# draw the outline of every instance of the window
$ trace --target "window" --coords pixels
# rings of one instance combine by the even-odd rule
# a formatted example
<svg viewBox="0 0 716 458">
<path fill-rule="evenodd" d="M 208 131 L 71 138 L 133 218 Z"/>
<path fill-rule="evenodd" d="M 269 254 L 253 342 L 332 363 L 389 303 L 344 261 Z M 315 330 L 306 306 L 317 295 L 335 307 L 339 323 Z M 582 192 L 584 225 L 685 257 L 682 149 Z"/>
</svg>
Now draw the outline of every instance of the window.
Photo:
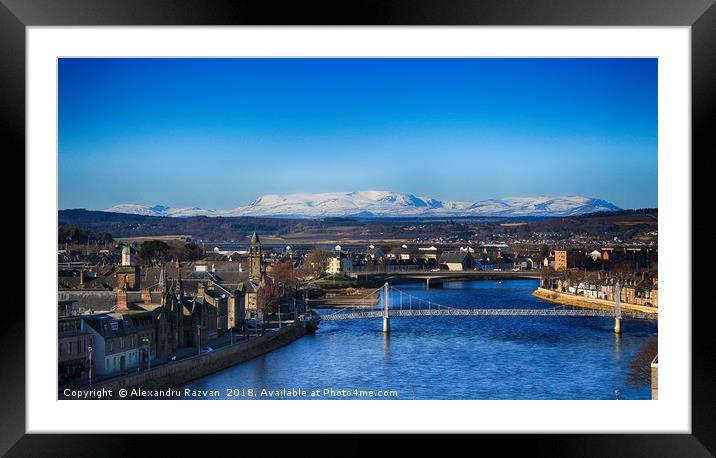
<svg viewBox="0 0 716 458">
<path fill-rule="evenodd" d="M 121 337 L 120 340 L 120 349 L 124 349 L 124 343 L 125 345 L 124 337 Z"/>
<path fill-rule="evenodd" d="M 72 351 L 71 342 L 67 342 L 68 354 L 69 355 L 73 354 L 72 353 Z"/>
</svg>

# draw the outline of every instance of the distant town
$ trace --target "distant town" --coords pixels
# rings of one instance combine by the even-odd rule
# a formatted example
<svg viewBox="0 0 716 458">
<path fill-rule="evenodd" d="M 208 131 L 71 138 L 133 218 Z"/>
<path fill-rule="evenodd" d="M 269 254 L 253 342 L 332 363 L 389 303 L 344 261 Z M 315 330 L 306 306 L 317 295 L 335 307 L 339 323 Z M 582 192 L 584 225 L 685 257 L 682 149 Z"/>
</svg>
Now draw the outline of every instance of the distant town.
<svg viewBox="0 0 716 458">
<path fill-rule="evenodd" d="M 58 381 L 61 394 L 66 389 L 110 384 L 161 367 L 180 367 L 183 360 L 218 359 L 218 349 L 237 347 L 235 358 L 246 359 L 256 350 L 251 345 L 296 328 L 294 339 L 316 326 L 316 309 L 375 304 L 378 298 L 364 293 L 387 282 L 418 281 L 411 273 L 451 274 L 455 278 L 539 278 L 541 283 L 534 294 L 542 300 L 579 307 L 612 310 L 617 302 L 626 311 L 658 314 L 657 210 L 600 213 L 567 218 L 473 221 L 394 221 L 324 220 L 320 221 L 258 220 L 239 218 L 232 231 L 239 232 L 251 225 L 263 227 L 240 238 L 234 234 L 224 239 L 201 237 L 227 221 L 194 221 L 190 218 L 165 218 L 188 229 L 200 227 L 199 235 L 146 235 L 134 232 L 140 225 L 118 219 L 101 226 L 98 219 L 85 218 L 83 227 L 73 214 L 61 214 L 58 235 Z M 145 217 L 159 221 L 143 230 L 156 230 L 163 218 Z M 120 237 L 108 231 L 121 225 Z M 178 380 L 164 374 L 164 383 Z"/>
</svg>

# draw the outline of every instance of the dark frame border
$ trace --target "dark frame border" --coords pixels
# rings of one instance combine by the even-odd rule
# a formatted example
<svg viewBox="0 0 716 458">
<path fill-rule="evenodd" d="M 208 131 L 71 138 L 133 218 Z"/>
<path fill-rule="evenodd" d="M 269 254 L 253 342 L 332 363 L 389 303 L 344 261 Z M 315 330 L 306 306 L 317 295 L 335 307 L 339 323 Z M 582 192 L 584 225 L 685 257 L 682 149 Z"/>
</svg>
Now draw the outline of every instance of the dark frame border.
<svg viewBox="0 0 716 458">
<path fill-rule="evenodd" d="M 711 123 L 716 105 L 716 7 L 713 0 L 603 0 L 599 1 L 577 0 L 455 0 L 449 3 L 432 0 L 404 0 L 388 1 L 354 0 L 343 4 L 344 10 L 335 8 L 340 2 L 291 2 L 279 7 L 270 2 L 237 0 L 0 0 L 0 125 L 5 128 L 6 157 L 25 157 L 25 30 L 26 26 L 113 25 L 409 25 L 627 26 L 692 26 L 692 149 L 702 157 L 716 149 Z M 692 434 L 667 435 L 645 434 L 585 434 L 515 435 L 506 440 L 498 435 L 479 435 L 480 447 L 494 445 L 511 452 L 516 446 L 533 454 L 557 456 L 600 456 L 606 454 L 626 456 L 711 456 L 716 452 L 714 387 L 716 383 L 709 313 L 705 307 L 692 309 Z M 9 456 L 82 456 L 93 451 L 120 456 L 141 453 L 157 446 L 189 451 L 188 445 L 205 441 L 202 436 L 182 435 L 138 436 L 128 440 L 126 435 L 53 435 L 25 434 L 25 319 L 23 313 L 4 313 L 0 349 L 0 452 Z M 265 438 L 256 441 L 241 440 L 237 452 L 273 453 L 296 450 L 305 439 L 287 437 L 266 445 Z M 378 450 L 355 436 L 336 435 L 334 440 L 343 442 L 343 454 L 369 454 Z M 420 447 L 428 445 L 424 435 L 409 440 Z"/>
</svg>

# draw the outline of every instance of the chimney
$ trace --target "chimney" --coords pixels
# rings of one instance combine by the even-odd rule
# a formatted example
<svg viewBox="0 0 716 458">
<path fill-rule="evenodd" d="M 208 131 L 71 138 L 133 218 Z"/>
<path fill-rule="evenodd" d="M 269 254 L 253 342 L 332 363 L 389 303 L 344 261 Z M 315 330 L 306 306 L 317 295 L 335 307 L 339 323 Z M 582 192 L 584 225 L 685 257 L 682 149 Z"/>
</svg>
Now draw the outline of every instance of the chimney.
<svg viewBox="0 0 716 458">
<path fill-rule="evenodd" d="M 205 291 L 205 287 L 204 283 L 199 282 L 197 286 L 197 297 L 201 297 L 203 299 Z"/>
<path fill-rule="evenodd" d="M 207 283 L 206 289 L 210 291 L 213 291 L 214 289 L 214 282 L 210 280 Z"/>
<path fill-rule="evenodd" d="M 141 289 L 141 299 L 145 304 L 149 304 L 152 302 L 151 295 L 149 290 L 150 289 L 146 287 Z"/>
<path fill-rule="evenodd" d="M 116 311 L 128 311 L 127 302 L 127 294 L 125 289 L 123 288 L 119 288 L 116 293 L 117 295 L 117 300 Z"/>
<path fill-rule="evenodd" d="M 83 285 L 84 283 L 84 269 L 80 269 L 79 275 L 79 279 L 80 285 Z"/>
</svg>

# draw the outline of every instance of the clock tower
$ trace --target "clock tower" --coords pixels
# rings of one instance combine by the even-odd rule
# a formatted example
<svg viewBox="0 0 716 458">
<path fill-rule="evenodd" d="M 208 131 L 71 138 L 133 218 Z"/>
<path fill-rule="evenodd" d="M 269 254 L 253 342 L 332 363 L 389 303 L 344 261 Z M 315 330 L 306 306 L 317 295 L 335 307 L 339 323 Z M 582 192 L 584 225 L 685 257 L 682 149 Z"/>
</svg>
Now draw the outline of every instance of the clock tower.
<svg viewBox="0 0 716 458">
<path fill-rule="evenodd" d="M 251 238 L 249 254 L 249 279 L 255 283 L 259 283 L 262 281 L 263 277 L 261 269 L 262 258 L 261 247 L 261 243 L 255 231 Z"/>
</svg>

